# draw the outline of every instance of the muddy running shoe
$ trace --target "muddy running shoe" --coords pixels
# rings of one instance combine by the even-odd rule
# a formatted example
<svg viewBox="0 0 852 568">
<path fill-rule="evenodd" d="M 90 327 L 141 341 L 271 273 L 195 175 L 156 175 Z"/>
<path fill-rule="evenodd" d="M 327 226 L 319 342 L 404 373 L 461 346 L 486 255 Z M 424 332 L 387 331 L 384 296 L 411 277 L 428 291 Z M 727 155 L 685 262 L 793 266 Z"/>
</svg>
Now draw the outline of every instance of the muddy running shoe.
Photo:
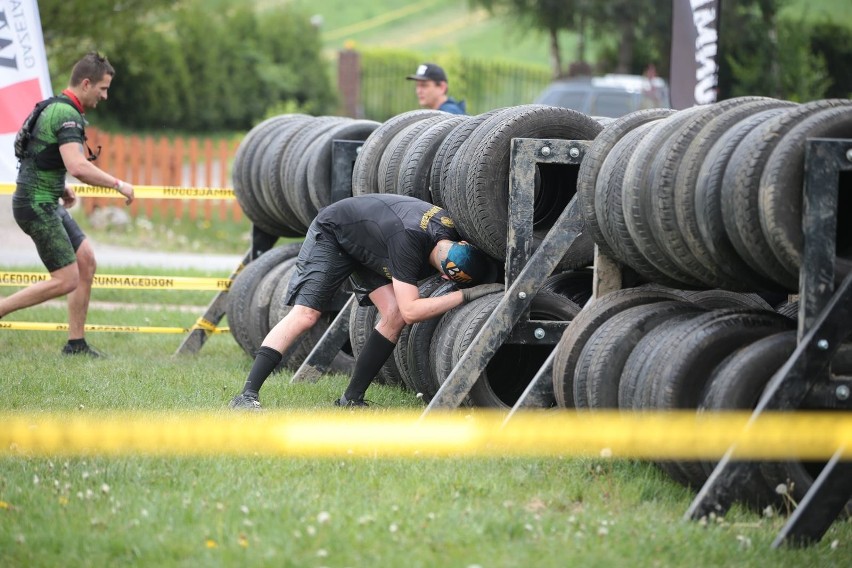
<svg viewBox="0 0 852 568">
<path fill-rule="evenodd" d="M 262 408 L 258 398 L 247 394 L 239 394 L 232 399 L 229 404 L 229 408 L 244 410 L 261 410 Z"/>
<path fill-rule="evenodd" d="M 62 350 L 62 355 L 85 355 L 94 358 L 105 358 L 105 355 L 101 353 L 89 345 L 88 344 L 78 345 L 73 345 L 66 343 Z"/>
<path fill-rule="evenodd" d="M 340 407 L 369 407 L 369 404 L 363 399 L 357 399 L 349 400 L 343 394 L 340 398 L 334 401 L 334 405 Z"/>
</svg>

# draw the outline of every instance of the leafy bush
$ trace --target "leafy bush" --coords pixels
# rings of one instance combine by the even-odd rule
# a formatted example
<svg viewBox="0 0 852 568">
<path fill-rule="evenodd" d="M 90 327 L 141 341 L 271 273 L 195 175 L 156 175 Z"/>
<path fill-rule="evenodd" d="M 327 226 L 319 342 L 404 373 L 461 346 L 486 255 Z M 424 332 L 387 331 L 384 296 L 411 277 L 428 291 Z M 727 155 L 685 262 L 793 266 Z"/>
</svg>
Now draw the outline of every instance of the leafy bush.
<svg viewBox="0 0 852 568">
<path fill-rule="evenodd" d="M 330 114 L 336 101 L 321 57 L 318 33 L 305 15 L 286 6 L 258 12 L 250 5 L 228 2 L 225 10 L 213 11 L 201 0 L 180 3 L 171 11 L 158 14 L 155 25 L 137 27 L 123 38 L 118 38 L 110 59 L 118 73 L 111 89 L 111 102 L 99 112 L 107 119 L 129 128 L 167 128 L 188 131 L 246 130 L 265 116 L 269 108 L 291 100 L 304 112 L 315 114 Z"/>
</svg>

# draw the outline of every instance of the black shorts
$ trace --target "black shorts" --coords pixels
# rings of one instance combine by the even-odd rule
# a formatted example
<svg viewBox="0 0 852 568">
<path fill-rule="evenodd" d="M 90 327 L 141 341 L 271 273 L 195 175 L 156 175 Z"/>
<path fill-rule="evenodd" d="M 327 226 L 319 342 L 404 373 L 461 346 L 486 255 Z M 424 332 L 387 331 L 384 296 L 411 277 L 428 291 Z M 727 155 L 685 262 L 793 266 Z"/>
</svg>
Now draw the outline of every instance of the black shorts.
<svg viewBox="0 0 852 568">
<path fill-rule="evenodd" d="M 86 236 L 64 207 L 57 204 L 46 204 L 23 205 L 13 204 L 13 215 L 17 224 L 34 241 L 40 258 L 49 272 L 52 272 L 76 262 L 76 252 Z"/>
<path fill-rule="evenodd" d="M 348 277 L 360 305 L 373 305 L 368 296 L 373 290 L 391 283 L 387 279 L 364 267 L 339 247 L 334 236 L 324 231 L 312 222 L 298 256 L 295 273 L 291 279 L 286 299 L 286 305 L 301 305 L 320 311 L 325 310 Z"/>
</svg>

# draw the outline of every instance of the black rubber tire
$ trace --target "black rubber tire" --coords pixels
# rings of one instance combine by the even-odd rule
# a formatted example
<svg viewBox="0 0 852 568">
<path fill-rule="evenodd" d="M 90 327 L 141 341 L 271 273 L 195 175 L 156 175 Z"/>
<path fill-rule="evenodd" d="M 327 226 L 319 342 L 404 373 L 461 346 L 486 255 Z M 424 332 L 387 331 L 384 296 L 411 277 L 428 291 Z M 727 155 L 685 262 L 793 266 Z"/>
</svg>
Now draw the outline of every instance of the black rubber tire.
<svg viewBox="0 0 852 568">
<path fill-rule="evenodd" d="M 551 348 L 546 345 L 518 345 L 504 344 L 496 352 L 472 387 L 464 402 L 469 406 L 508 409 L 514 405 L 549 355 Z M 449 312 L 441 320 L 431 342 L 430 355 L 433 373 L 440 383 L 444 382 L 490 316 L 498 302 L 503 298 L 501 292 L 471 302 Z M 539 293 L 533 298 L 530 308 L 530 319 L 546 321 L 570 321 L 580 311 L 580 307 L 563 296 L 550 293 Z"/>
<path fill-rule="evenodd" d="M 440 386 L 432 374 L 430 362 L 430 346 L 435 330 L 443 316 L 416 323 L 410 327 L 405 356 L 414 388 L 414 392 L 422 396 L 423 401 L 428 403 L 434 396 Z M 437 297 L 457 290 L 456 285 L 450 281 L 442 281 L 429 295 L 429 297 Z"/>
<path fill-rule="evenodd" d="M 256 289 L 264 275 L 275 266 L 288 259 L 297 256 L 301 246 L 300 243 L 292 243 L 277 247 L 265 252 L 249 263 L 236 275 L 229 289 L 226 313 L 231 335 L 247 354 L 253 357 L 255 349 L 249 330 L 249 323 L 248 319 L 250 306 Z"/>
<path fill-rule="evenodd" d="M 720 279 L 721 287 L 733 290 L 747 291 L 770 290 L 778 287 L 756 271 L 740 257 L 730 240 L 724 226 L 722 210 L 722 186 L 727 165 L 740 143 L 751 130 L 764 122 L 789 111 L 789 108 L 774 108 L 759 112 L 740 121 L 730 127 L 712 146 L 700 165 L 695 192 L 695 203 L 696 219 L 702 246 L 702 254 L 695 255 L 711 270 L 716 272 Z"/>
<path fill-rule="evenodd" d="M 418 137 L 432 126 L 446 119 L 448 116 L 437 116 L 429 117 L 411 124 L 407 126 L 393 137 L 385 149 L 379 162 L 377 180 L 379 193 L 399 194 L 398 182 L 400 172 L 406 165 L 403 161 L 407 149 Z"/>
<path fill-rule="evenodd" d="M 406 325 L 401 332 L 397 345 L 393 352 L 394 357 L 402 379 L 403 384 L 411 391 L 417 393 L 419 390 L 412 376 L 412 372 L 408 360 L 408 342 L 412 325 Z M 421 281 L 418 285 L 419 297 L 426 298 L 445 281 L 441 275 L 436 274 Z"/>
<path fill-rule="evenodd" d="M 271 235 L 282 236 L 296 236 L 273 215 L 265 201 L 259 179 L 256 174 L 268 150 L 268 140 L 279 130 L 294 122 L 310 119 L 307 115 L 280 115 L 266 120 L 254 127 L 241 142 L 236 153 L 232 170 L 235 196 L 242 210 L 254 225 Z"/>
<path fill-rule="evenodd" d="M 754 342 L 733 353 L 715 368 L 707 384 L 699 405 L 699 412 L 715 412 L 735 410 L 750 410 L 755 407 L 766 385 L 773 374 L 789 357 L 797 346 L 796 331 L 787 331 L 770 335 Z M 768 505 L 779 507 L 783 504 L 774 486 L 770 486 L 763 475 L 759 466 L 755 464 L 748 471 L 747 477 L 735 488 L 736 499 L 760 511 Z M 702 461 L 701 465 L 707 477 L 711 474 L 716 465 L 716 461 Z"/>
<path fill-rule="evenodd" d="M 586 224 L 586 228 L 591 234 L 593 239 L 603 253 L 609 256 L 613 255 L 604 237 L 595 209 L 595 192 L 598 175 L 609 153 L 622 137 L 638 126 L 667 117 L 675 111 L 668 109 L 643 109 L 615 119 L 605 125 L 604 129 L 598 134 L 585 153 L 578 172 L 577 183 L 577 194 Z"/>
<path fill-rule="evenodd" d="M 737 97 L 702 107 L 690 116 L 689 120 L 676 129 L 660 147 L 662 155 L 656 158 L 657 163 L 652 172 L 651 182 L 648 188 L 650 200 L 646 204 L 652 205 L 646 211 L 646 219 L 650 225 L 651 233 L 659 250 L 675 267 L 694 281 L 705 287 L 718 286 L 714 271 L 705 270 L 703 264 L 694 256 L 681 228 L 676 205 L 676 193 L 681 192 L 689 192 L 689 199 L 682 199 L 684 203 L 694 204 L 694 187 L 682 187 L 677 184 L 677 174 L 686 157 L 687 150 L 698 137 L 703 135 L 703 128 L 717 117 L 730 111 L 734 111 L 759 105 L 763 108 L 777 101 L 764 97 Z"/>
<path fill-rule="evenodd" d="M 295 236 L 304 236 L 305 232 L 286 199 L 286 190 L 283 179 L 280 174 L 281 165 L 288 148 L 293 140 L 299 132 L 312 129 L 318 119 L 311 117 L 291 121 L 280 128 L 264 141 L 267 147 L 261 160 L 255 164 L 252 177 L 260 191 L 264 204 L 271 215 L 278 221 L 279 225 Z"/>
<path fill-rule="evenodd" d="M 742 140 L 726 166 L 722 186 L 722 219 L 728 236 L 741 258 L 755 270 L 774 283 L 779 290 L 794 291 L 798 290 L 798 277 L 792 277 L 776 258 L 763 234 L 760 223 L 759 204 L 759 193 L 760 177 L 777 142 L 789 131 L 804 120 L 825 109 L 851 103 L 847 100 L 834 99 L 814 101 L 795 107 L 753 128 Z"/>
<path fill-rule="evenodd" d="M 699 174 L 705 159 L 711 159 L 710 151 L 714 144 L 739 122 L 766 110 L 796 106 L 792 102 L 769 99 L 743 103 L 728 109 L 709 120 L 694 136 L 683 151 L 683 157 L 675 175 L 674 184 L 674 211 L 680 236 L 692 254 L 684 260 L 674 255 L 673 259 L 684 269 L 710 286 L 737 290 L 744 289 L 742 280 L 729 278 L 724 271 L 719 269 L 711 260 L 699 228 L 699 212 L 696 206 L 696 194 L 699 189 Z"/>
<path fill-rule="evenodd" d="M 556 273 L 547 278 L 541 286 L 540 291 L 544 292 L 548 291 L 562 295 L 568 298 L 580 306 L 585 306 L 592 296 L 593 272 L 591 269 L 581 268 L 582 269 L 570 270 Z"/>
<path fill-rule="evenodd" d="M 505 259 L 508 230 L 510 142 L 514 138 L 535 138 L 577 140 L 593 140 L 602 129 L 601 125 L 586 115 L 570 109 L 537 105 L 520 106 L 512 116 L 497 114 L 484 122 L 465 140 L 452 162 L 458 181 L 458 189 L 463 193 L 457 196 L 459 207 L 453 218 L 473 243 L 496 259 Z M 540 164 L 537 168 L 536 193 L 533 206 L 533 236 L 539 240 L 545 236 L 576 193 L 576 170 L 565 171 L 564 167 Z M 593 250 L 593 241 L 588 239 L 589 249 Z"/>
<path fill-rule="evenodd" d="M 408 147 L 401 161 L 402 165 L 397 182 L 397 194 L 412 196 L 428 202 L 437 204 L 433 199 L 430 189 L 431 173 L 435 157 L 440 146 L 443 141 L 455 127 L 470 119 L 466 116 L 454 115 L 443 120 L 431 126 L 417 137 Z"/>
<path fill-rule="evenodd" d="M 717 364 L 742 347 L 769 335 L 795 328 L 795 322 L 772 311 L 747 309 L 716 310 L 692 319 L 676 328 L 667 338 L 669 346 L 665 353 L 658 353 L 647 370 L 648 378 L 651 382 L 651 406 L 657 410 L 673 410 L 698 408 L 706 384 Z M 691 461 L 673 461 L 660 464 L 673 478 L 686 485 L 700 487 L 706 480 L 706 475 L 700 463 Z"/>
<path fill-rule="evenodd" d="M 619 380 L 618 401 L 618 408 L 627 412 L 651 410 L 653 380 L 648 370 L 660 351 L 666 351 L 669 344 L 669 334 L 675 332 L 676 328 L 682 324 L 705 313 L 699 310 L 695 312 L 679 313 L 672 314 L 644 334 L 635 345 L 624 364 L 621 376 Z"/>
<path fill-rule="evenodd" d="M 615 259 L 628 266 L 649 282 L 656 282 L 679 286 L 677 282 L 673 281 L 660 271 L 643 256 L 633 241 L 626 227 L 622 202 L 624 174 L 632 153 L 645 135 L 654 128 L 656 121 L 651 121 L 638 126 L 623 136 L 614 146 L 605 159 L 599 172 L 595 189 L 595 208 L 600 230 Z"/>
<path fill-rule="evenodd" d="M 310 199 L 314 208 L 318 210 L 331 204 L 332 178 L 332 157 L 334 140 L 364 141 L 381 123 L 369 120 L 355 120 L 337 126 L 317 138 L 307 149 L 305 154 L 309 156 L 306 174 Z"/>
<path fill-rule="evenodd" d="M 444 115 L 441 111 L 426 109 L 421 109 L 403 113 L 390 118 L 372 132 L 364 142 L 354 164 L 352 174 L 352 196 L 378 193 L 378 168 L 383 153 L 388 144 L 396 134 L 410 124 L 430 117 Z"/>
<path fill-rule="evenodd" d="M 794 320 L 798 320 L 799 305 L 798 301 L 786 301 L 779 305 L 775 307 L 776 312 L 787 317 Z"/>
<path fill-rule="evenodd" d="M 618 409 L 618 388 L 624 366 L 632 350 L 645 334 L 671 317 L 683 313 L 699 313 L 702 309 L 686 301 L 664 301 L 632 307 L 622 311 L 603 323 L 590 337 L 580 354 L 574 377 L 574 397 L 576 409 Z"/>
<path fill-rule="evenodd" d="M 306 234 L 309 226 L 317 212 L 310 199 L 307 178 L 307 167 L 310 156 L 308 149 L 315 140 L 350 119 L 335 117 L 318 117 L 309 128 L 303 129 L 295 134 L 283 154 L 280 163 L 279 177 L 284 191 L 284 199 L 289 209 L 299 222 L 297 228 L 302 234 Z"/>
<path fill-rule="evenodd" d="M 852 138 L 852 106 L 841 107 L 824 110 L 804 120 L 781 137 L 770 155 L 762 172 L 759 185 L 759 211 L 761 228 L 772 251 L 793 280 L 797 283 L 802 260 L 804 241 L 802 229 L 803 197 L 806 140 L 810 138 Z M 847 228 L 852 220 L 848 207 L 838 206 L 837 213 L 836 249 L 839 256 L 850 256 L 852 252 L 852 236 Z M 850 188 L 847 180 L 846 186 L 840 188 L 841 200 Z M 845 178 L 841 177 L 837 183 L 842 183 Z"/>
<path fill-rule="evenodd" d="M 597 328 L 614 315 L 630 307 L 656 302 L 682 299 L 678 292 L 651 288 L 630 288 L 612 292 L 593 301 L 582 309 L 565 331 L 556 347 L 556 354 L 554 358 L 552 375 L 554 395 L 558 406 L 565 408 L 574 408 L 573 387 L 575 368 L 581 352 L 585 344 Z"/>
<path fill-rule="evenodd" d="M 711 289 L 713 290 L 691 291 L 685 291 L 684 294 L 685 299 L 707 310 L 717 309 L 738 308 L 755 308 L 759 309 L 772 310 L 772 306 L 758 294 L 750 293 L 743 293 L 719 289 Z"/>
<path fill-rule="evenodd" d="M 700 106 L 679 111 L 665 119 L 654 123 L 653 128 L 645 134 L 632 153 L 626 166 L 622 186 L 622 210 L 626 229 L 637 249 L 647 261 L 673 281 L 689 287 L 702 287 L 703 283 L 678 267 L 666 254 L 655 231 L 654 219 L 660 209 L 660 204 L 656 202 L 658 186 L 664 182 L 665 162 L 677 134 L 683 128 L 697 119 L 705 111 Z"/>
<path fill-rule="evenodd" d="M 451 190 L 445 190 L 446 184 L 445 179 L 452 161 L 462 143 L 466 140 L 470 133 L 491 116 L 506 109 L 497 109 L 470 117 L 452 129 L 440 144 L 434 158 L 430 174 L 430 193 L 434 204 L 440 206 L 453 214 L 452 208 L 443 194 Z"/>
</svg>

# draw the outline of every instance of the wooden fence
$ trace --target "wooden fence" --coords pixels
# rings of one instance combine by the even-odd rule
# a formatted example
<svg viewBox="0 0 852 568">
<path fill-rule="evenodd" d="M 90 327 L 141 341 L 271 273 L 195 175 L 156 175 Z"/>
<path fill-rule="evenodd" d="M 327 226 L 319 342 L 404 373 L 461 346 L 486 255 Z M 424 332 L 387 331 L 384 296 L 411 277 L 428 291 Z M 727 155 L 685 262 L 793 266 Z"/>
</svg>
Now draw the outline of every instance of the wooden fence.
<svg viewBox="0 0 852 568">
<path fill-rule="evenodd" d="M 222 140 L 201 139 L 192 137 L 171 139 L 110 134 L 94 128 L 87 128 L 88 146 L 96 153 L 100 146 L 100 155 L 95 163 L 102 169 L 131 184 L 176 187 L 208 187 L 213 188 L 232 187 L 230 170 L 238 143 Z M 223 200 L 137 199 L 131 204 L 129 211 L 132 216 L 144 215 L 150 218 L 156 214 L 163 218 L 219 220 L 239 221 L 244 217 L 236 199 Z M 116 204 L 115 200 L 106 198 L 86 198 L 83 202 L 84 211 L 89 215 L 95 208 Z"/>
</svg>

